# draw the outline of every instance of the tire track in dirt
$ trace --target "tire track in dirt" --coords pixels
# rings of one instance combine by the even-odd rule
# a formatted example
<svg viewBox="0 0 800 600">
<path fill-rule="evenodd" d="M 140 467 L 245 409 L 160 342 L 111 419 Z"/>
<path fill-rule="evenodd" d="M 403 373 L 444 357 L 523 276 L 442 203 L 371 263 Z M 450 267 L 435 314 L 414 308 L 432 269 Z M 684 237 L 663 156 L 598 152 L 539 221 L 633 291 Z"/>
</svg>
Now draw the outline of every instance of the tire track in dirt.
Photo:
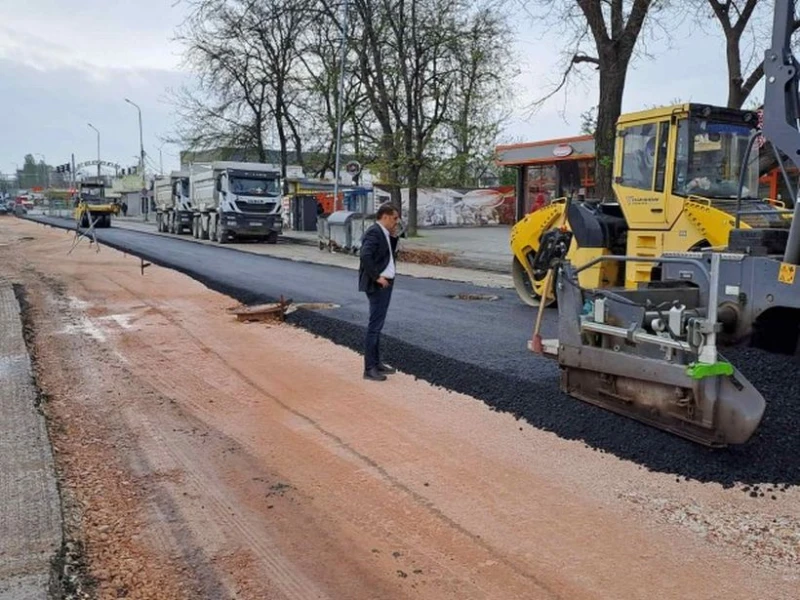
<svg viewBox="0 0 800 600">
<path fill-rule="evenodd" d="M 324 599 L 329 598 L 315 584 L 297 572 L 282 557 L 276 547 L 268 548 L 253 532 L 253 523 L 244 523 L 231 508 L 237 500 L 218 493 L 218 487 L 208 484 L 215 479 L 215 472 L 202 468 L 203 463 L 191 454 L 193 448 L 176 443 L 175 438 L 164 435 L 164 422 L 157 426 L 140 407 L 145 403 L 159 402 L 152 395 L 160 395 L 159 389 L 148 382 L 143 389 L 143 397 L 123 408 L 116 416 L 116 420 L 124 420 L 126 426 L 118 429 L 136 431 L 137 451 L 127 453 L 127 460 L 133 464 L 140 475 L 150 482 L 159 478 L 159 473 L 178 472 L 189 480 L 189 485 L 196 494 L 210 501 L 205 507 L 212 509 L 212 515 L 205 516 L 205 526 L 211 525 L 217 530 L 219 539 L 246 540 L 247 546 L 258 559 L 261 568 L 256 570 L 266 574 L 270 583 L 275 584 L 275 589 L 267 589 L 267 597 L 274 598 L 276 593 L 289 600 Z M 198 530 L 186 536 L 187 529 L 169 527 L 169 533 L 160 527 L 152 527 L 149 532 L 162 540 L 164 548 L 174 548 L 176 540 L 183 553 L 194 555 L 193 563 L 209 562 L 209 556 L 198 558 L 198 552 L 205 555 L 206 545 L 197 543 L 200 538 L 218 537 L 205 535 Z M 153 485 L 149 491 L 154 504 L 150 508 L 158 511 L 162 517 L 159 522 L 170 524 L 183 521 L 175 517 L 182 512 L 179 503 L 161 486 Z M 201 571 L 198 578 L 204 580 L 204 591 L 214 597 L 222 597 L 224 591 L 236 596 L 238 586 L 223 583 L 225 576 L 220 573 L 222 579 L 208 578 L 208 571 Z M 88 306 L 82 308 L 72 301 L 62 314 L 68 314 L 71 323 L 86 325 L 85 321 L 99 321 L 83 313 L 72 314 L 82 309 L 97 312 Z M 102 343 L 105 349 L 116 358 L 122 358 L 127 364 L 122 368 L 133 376 L 134 366 L 124 356 L 110 345 L 107 334 Z M 163 373 L 163 363 L 147 363 L 148 369 L 144 372 Z M 76 281 L 89 295 L 98 293 Z M 147 438 L 157 443 L 144 446 L 142 440 Z M 79 335 L 85 335 L 96 341 L 90 332 L 79 331 Z M 266 597 L 260 592 L 249 597 L 257 598 Z M 116 282 L 106 276 L 107 281 L 117 287 Z M 108 360 L 93 361 L 98 366 Z M 103 328 L 91 322 L 91 328 Z M 152 377 L 139 377 L 144 382 Z M 186 425 L 179 420 L 174 425 Z M 248 581 L 248 587 L 253 587 L 253 583 Z M 184 521 L 192 524 L 192 518 Z"/>
<path fill-rule="evenodd" d="M 246 548 L 254 554 L 261 567 L 259 571 L 266 575 L 269 581 L 282 596 L 290 600 L 329 599 L 328 595 L 295 568 L 282 554 L 280 548 L 255 534 L 254 523 L 241 514 L 242 510 L 236 507 L 236 498 L 230 498 L 220 491 L 226 486 L 219 481 L 212 470 L 201 468 L 197 456 L 191 454 L 192 448 L 175 443 L 174 437 L 163 435 L 161 427 L 153 423 L 152 419 L 143 413 L 138 413 L 137 420 L 142 429 L 167 457 L 168 462 L 176 466 L 189 481 L 192 489 L 210 502 L 204 505 L 213 512 L 206 518 L 215 524 L 216 528 L 222 530 L 226 537 L 245 542 Z M 156 457 L 158 461 L 165 457 Z"/>
<path fill-rule="evenodd" d="M 228 379 L 222 388 L 208 378 L 198 377 L 197 371 L 178 364 L 173 365 L 168 377 L 164 373 L 163 360 L 154 359 L 154 354 L 160 351 L 159 347 L 150 344 L 151 352 L 146 353 L 147 364 L 141 363 L 137 365 L 173 397 L 181 397 L 196 410 L 211 419 L 215 416 L 214 412 L 191 399 L 203 396 L 209 386 L 214 387 L 227 397 L 233 392 L 234 397 L 245 398 L 256 394 L 267 398 L 281 409 L 299 419 L 336 447 L 344 451 L 397 491 L 400 495 L 410 498 L 418 508 L 427 512 L 430 517 L 452 530 L 454 535 L 463 536 L 485 553 L 484 560 L 498 561 L 511 571 L 537 588 L 550 599 L 559 596 L 525 568 L 447 515 L 430 500 L 411 488 L 389 472 L 380 464 L 325 427 L 308 415 L 284 402 L 212 347 L 192 330 L 202 330 L 202 323 L 187 324 L 177 315 L 180 311 L 172 311 L 161 306 L 131 286 L 114 279 L 114 283 L 141 302 L 166 322 L 180 330 L 185 339 L 179 343 L 183 351 L 189 353 L 189 343 L 203 354 L 214 359 L 224 368 L 215 369 L 209 365 L 208 370 L 220 373 L 227 371 L 233 372 L 239 381 Z M 412 531 L 401 527 L 402 535 L 398 536 L 398 525 L 387 526 L 383 518 L 376 515 L 372 524 L 384 538 L 395 538 L 404 545 L 403 539 L 409 539 L 415 536 Z M 443 572 L 453 571 L 447 556 L 428 556 L 435 561 Z M 347 493 L 339 495 L 347 504 Z M 362 527 L 367 516 L 361 515 Z M 453 577 L 465 574 L 453 572 Z M 253 403 L 245 402 L 249 409 Z M 147 343 L 147 339 L 136 341 Z M 183 377 L 176 374 L 182 371 Z"/>
</svg>

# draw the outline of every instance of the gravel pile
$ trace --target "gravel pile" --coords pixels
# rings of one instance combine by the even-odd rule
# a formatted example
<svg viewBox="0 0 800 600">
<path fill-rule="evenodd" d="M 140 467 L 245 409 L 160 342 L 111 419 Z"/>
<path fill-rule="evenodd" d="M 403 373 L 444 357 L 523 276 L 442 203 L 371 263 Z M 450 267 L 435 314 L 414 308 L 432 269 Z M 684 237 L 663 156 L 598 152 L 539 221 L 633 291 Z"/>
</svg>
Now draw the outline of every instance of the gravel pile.
<svg viewBox="0 0 800 600">
<path fill-rule="evenodd" d="M 711 542 L 729 546 L 750 556 L 760 563 L 768 565 L 794 568 L 800 560 L 800 520 L 793 516 L 773 516 L 759 512 L 743 512 L 732 510 L 726 507 L 704 505 L 694 501 L 682 502 L 677 500 L 633 492 L 620 495 L 622 499 L 648 509 L 648 514 L 655 512 L 660 521 L 683 526 Z"/>
<path fill-rule="evenodd" d="M 702 482 L 717 482 L 728 488 L 742 483 L 744 491 L 755 497 L 771 497 L 748 486 L 754 484 L 774 484 L 779 491 L 800 483 L 800 365 L 788 357 L 750 349 L 729 350 L 726 355 L 761 392 L 767 400 L 767 409 L 759 430 L 746 445 L 719 450 L 710 449 L 566 396 L 558 390 L 558 369 L 555 363 L 543 363 L 542 359 L 531 357 L 531 376 L 513 375 L 496 368 L 483 367 L 426 350 L 395 337 L 384 336 L 385 359 L 403 371 L 433 384 L 478 398 L 495 410 L 508 412 L 538 428 L 552 432 L 563 438 L 581 441 L 596 451 L 607 452 L 640 465 L 644 468 Z M 359 352 L 363 349 L 365 327 L 337 318 L 337 311 L 318 313 L 301 310 L 291 315 L 289 321 L 333 342 Z M 253 292 L 244 281 L 239 285 L 223 284 L 206 276 L 203 272 L 170 264 L 169 258 L 137 251 L 138 255 L 155 264 L 178 270 L 216 291 L 230 296 L 245 304 L 273 302 L 278 299 Z M 463 347 L 468 342 L 466 330 L 452 333 L 453 344 Z M 104 241 L 106 245 L 133 254 L 130 249 Z M 68 226 L 50 221 L 54 226 Z"/>
</svg>

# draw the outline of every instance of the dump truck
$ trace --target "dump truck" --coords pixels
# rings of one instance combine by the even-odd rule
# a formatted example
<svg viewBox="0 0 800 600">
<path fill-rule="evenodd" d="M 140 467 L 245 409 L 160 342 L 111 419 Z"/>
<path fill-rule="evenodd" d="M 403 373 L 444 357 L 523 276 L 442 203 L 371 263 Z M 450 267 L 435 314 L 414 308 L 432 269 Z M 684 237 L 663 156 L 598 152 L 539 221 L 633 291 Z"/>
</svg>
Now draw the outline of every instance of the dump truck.
<svg viewBox="0 0 800 600">
<path fill-rule="evenodd" d="M 190 195 L 192 211 L 192 236 L 199 239 L 210 239 L 222 244 L 238 239 L 253 239 L 275 244 L 283 229 L 282 212 L 282 184 L 279 166 L 258 163 L 221 161 L 202 167 L 193 165 L 190 171 Z"/>
<path fill-rule="evenodd" d="M 800 168 L 800 65 L 792 53 L 791 36 L 795 21 L 795 0 L 775 0 L 771 46 L 765 51 L 763 123 L 732 144 L 739 170 L 735 191 L 719 191 L 732 204 L 722 211 L 709 202 L 697 204 L 722 221 L 716 225 L 727 237 L 718 247 L 693 247 L 681 252 L 664 241 L 670 230 L 662 225 L 660 239 L 650 240 L 651 257 L 636 250 L 644 245 L 636 232 L 629 230 L 626 244 L 616 236 L 627 224 L 626 213 L 609 215 L 605 206 L 581 208 L 582 226 L 551 228 L 538 253 L 547 266 L 541 293 L 548 296 L 549 282 L 554 281 L 558 308 L 558 339 L 542 339 L 540 329 L 545 304 L 541 302 L 529 349 L 558 361 L 561 389 L 569 395 L 710 447 L 745 444 L 759 428 L 766 406 L 764 398 L 736 366 L 725 359 L 719 348 L 748 343 L 773 352 L 796 353 L 800 331 L 800 209 L 795 188 L 786 173 L 785 162 Z M 748 169 L 760 160 L 754 148 L 761 146 L 773 151 L 791 194 L 785 207 L 747 203 Z M 668 161 L 682 166 L 665 172 L 664 190 L 689 183 L 687 165 L 692 165 L 714 113 L 696 115 L 696 126 L 689 122 L 689 144 L 675 145 Z M 663 223 L 673 208 L 661 202 L 655 190 L 629 187 L 628 206 L 637 206 L 654 223 Z M 609 262 L 633 285 L 585 286 L 580 275 Z M 597 251 L 588 261 L 568 256 L 574 239 L 578 246 Z M 681 132 L 679 119 L 662 122 L 668 137 Z M 705 174 L 702 186 L 707 195 L 717 180 Z M 628 174 L 620 164 L 614 176 L 626 181 Z M 652 185 L 662 186 L 656 170 Z M 568 199 L 564 208 L 567 215 L 573 207 Z M 638 279 L 648 264 L 646 281 Z M 627 137 L 617 140 L 624 148 Z"/>
<path fill-rule="evenodd" d="M 154 183 L 154 194 L 156 205 L 156 224 L 159 232 L 178 234 L 188 233 L 192 231 L 194 212 L 189 194 L 190 190 L 189 171 L 172 171 L 168 177 L 157 178 Z"/>
</svg>

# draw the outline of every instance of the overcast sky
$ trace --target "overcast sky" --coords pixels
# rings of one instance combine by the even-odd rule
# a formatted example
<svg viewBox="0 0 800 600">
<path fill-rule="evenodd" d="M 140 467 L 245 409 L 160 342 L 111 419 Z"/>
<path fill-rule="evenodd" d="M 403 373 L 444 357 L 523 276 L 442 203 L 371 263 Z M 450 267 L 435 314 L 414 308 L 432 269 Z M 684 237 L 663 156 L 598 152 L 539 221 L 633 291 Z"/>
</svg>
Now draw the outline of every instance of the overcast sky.
<svg viewBox="0 0 800 600">
<path fill-rule="evenodd" d="M 168 88 L 178 88 L 187 76 L 180 71 L 180 47 L 170 40 L 185 14 L 185 6 L 175 0 L 139 0 L 133 3 L 116 0 L 26 0 L 0 0 L 0 112 L 3 116 L 0 131 L 0 172 L 11 173 L 27 153 L 45 154 L 48 164 L 65 163 L 73 151 L 77 162 L 96 158 L 96 133 L 86 125 L 90 122 L 101 131 L 101 159 L 128 165 L 136 164 L 139 148 L 137 111 L 123 100 L 126 96 L 142 107 L 145 149 L 153 166 L 158 166 L 159 138 L 173 132 L 173 115 L 165 96 Z M 649 50 L 659 58 L 639 62 L 629 75 L 623 110 L 634 110 L 676 99 L 724 104 L 727 95 L 723 40 L 682 28 L 671 32 L 673 49 L 663 52 L 663 43 L 652 43 Z M 504 136 L 504 141 L 529 141 L 578 134 L 581 112 L 597 103 L 595 84 L 574 89 L 565 104 L 563 94 L 556 97 L 529 119 L 525 107 L 557 78 L 558 35 L 542 33 L 535 23 L 522 24 L 517 48 L 523 57 L 522 74 L 516 82 L 517 108 Z M 178 166 L 178 148 L 166 144 L 162 149 L 165 171 Z"/>
</svg>

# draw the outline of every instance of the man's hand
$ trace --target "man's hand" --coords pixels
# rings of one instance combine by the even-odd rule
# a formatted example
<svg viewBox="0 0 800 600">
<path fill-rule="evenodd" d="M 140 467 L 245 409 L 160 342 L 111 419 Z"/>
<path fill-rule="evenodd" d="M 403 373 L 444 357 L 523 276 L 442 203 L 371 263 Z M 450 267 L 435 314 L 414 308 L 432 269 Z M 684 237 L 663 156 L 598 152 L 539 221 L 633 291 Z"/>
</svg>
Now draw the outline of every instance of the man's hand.
<svg viewBox="0 0 800 600">
<path fill-rule="evenodd" d="M 389 286 L 389 282 L 385 277 L 381 276 L 377 279 L 377 283 L 382 287 L 385 288 Z"/>
</svg>

